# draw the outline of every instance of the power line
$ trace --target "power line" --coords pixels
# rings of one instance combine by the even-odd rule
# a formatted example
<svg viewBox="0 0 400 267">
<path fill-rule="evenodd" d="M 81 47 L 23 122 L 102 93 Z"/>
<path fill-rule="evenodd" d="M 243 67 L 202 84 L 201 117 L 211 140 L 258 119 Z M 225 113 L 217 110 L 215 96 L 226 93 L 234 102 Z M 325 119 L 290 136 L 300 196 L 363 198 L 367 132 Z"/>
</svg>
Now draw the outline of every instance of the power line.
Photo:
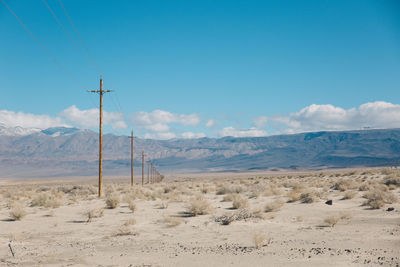
<svg viewBox="0 0 400 267">
<path fill-rule="evenodd" d="M 59 68 L 73 80 L 77 85 L 81 86 L 80 84 L 68 70 L 53 56 L 50 52 L 39 40 L 29 29 L 21 20 L 11 9 L 5 2 L 4 0 L 0 0 L 5 6 L 12 14 L 36 42 L 41 48 Z"/>
<path fill-rule="evenodd" d="M 68 32 L 58 18 L 50 7 L 46 1 L 47 0 L 42 0 L 42 1 L 46 6 L 49 11 L 50 11 L 54 18 L 57 22 L 58 24 L 74 45 L 78 50 L 82 56 L 86 58 L 86 54 L 85 56 L 84 53 Z M 96 66 L 91 65 L 93 64 L 90 60 L 90 57 L 89 60 L 90 64 L 97 73 L 97 71 Z"/>
<path fill-rule="evenodd" d="M 101 73 L 101 71 L 98 65 L 92 56 L 80 35 L 72 21 L 61 0 L 59 0 L 59 2 L 64 12 L 73 28 L 80 41 L 85 49 L 87 53 L 89 58 L 91 59 L 94 66 L 96 70 L 100 73 Z"/>
</svg>

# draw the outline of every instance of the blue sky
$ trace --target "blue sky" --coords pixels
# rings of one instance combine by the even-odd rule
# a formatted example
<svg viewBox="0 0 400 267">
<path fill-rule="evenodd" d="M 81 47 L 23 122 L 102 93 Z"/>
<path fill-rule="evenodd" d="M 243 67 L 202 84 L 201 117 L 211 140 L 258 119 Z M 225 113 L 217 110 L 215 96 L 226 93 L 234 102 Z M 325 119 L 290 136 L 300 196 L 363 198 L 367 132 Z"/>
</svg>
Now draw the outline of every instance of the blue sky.
<svg viewBox="0 0 400 267">
<path fill-rule="evenodd" d="M 96 1 L 62 0 L 63 4 L 104 76 L 104 88 L 117 90 L 105 96 L 104 101 L 107 114 L 106 133 L 127 134 L 132 127 L 140 137 L 158 138 L 187 137 L 254 136 L 305 131 L 400 127 L 400 38 L 400 1 L 321 1 Z M 86 54 L 79 51 L 57 23 L 42 0 L 2 0 L 7 4 L 73 78 L 59 68 L 24 29 L 4 5 L 0 2 L 0 78 L 1 82 L 0 123 L 9 126 L 44 128 L 50 126 L 65 125 L 96 130 L 96 109 L 99 98 L 86 92 L 98 88 L 99 72 L 92 67 Z M 78 45 L 79 40 L 63 11 L 58 0 L 45 0 Z"/>
</svg>

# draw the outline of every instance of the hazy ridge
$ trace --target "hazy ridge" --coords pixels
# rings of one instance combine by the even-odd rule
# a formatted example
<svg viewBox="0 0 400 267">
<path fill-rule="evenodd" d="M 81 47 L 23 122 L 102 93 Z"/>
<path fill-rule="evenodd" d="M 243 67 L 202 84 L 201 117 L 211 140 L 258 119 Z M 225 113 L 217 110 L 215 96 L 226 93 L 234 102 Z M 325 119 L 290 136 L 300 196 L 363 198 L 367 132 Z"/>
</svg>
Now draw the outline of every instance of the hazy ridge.
<svg viewBox="0 0 400 267">
<path fill-rule="evenodd" d="M 231 137 L 218 138 L 182 139 L 165 140 L 135 139 L 135 162 L 137 169 L 140 165 L 140 154 L 143 149 L 153 160 L 163 172 L 172 172 L 236 171 L 261 170 L 276 168 L 301 168 L 312 169 L 329 167 L 333 168 L 367 166 L 380 166 L 397 165 L 400 161 L 400 129 L 387 129 L 383 130 L 369 130 L 305 133 L 290 135 L 280 135 L 265 137 L 237 138 Z M 96 175 L 97 171 L 98 135 L 94 131 L 59 127 L 34 132 L 18 130 L 27 134 L 14 134 L 9 130 L 4 134 L 0 134 L 0 177 L 29 177 L 83 175 Z M 105 174 L 129 175 L 130 140 L 125 136 L 119 136 L 108 134 L 104 136 Z"/>
</svg>

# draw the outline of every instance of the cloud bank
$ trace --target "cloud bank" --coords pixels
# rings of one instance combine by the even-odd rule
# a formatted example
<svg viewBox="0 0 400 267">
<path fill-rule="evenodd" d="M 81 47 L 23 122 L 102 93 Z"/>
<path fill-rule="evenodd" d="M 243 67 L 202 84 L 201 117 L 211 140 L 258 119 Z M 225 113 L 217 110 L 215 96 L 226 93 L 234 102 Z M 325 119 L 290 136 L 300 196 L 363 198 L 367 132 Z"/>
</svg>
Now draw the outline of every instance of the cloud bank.
<svg viewBox="0 0 400 267">
<path fill-rule="evenodd" d="M 287 116 L 276 116 L 257 118 L 254 119 L 254 124 L 259 126 L 263 125 L 261 122 L 273 128 L 278 129 L 280 133 L 292 133 L 327 130 L 352 130 L 368 128 L 400 128 L 400 105 L 390 103 L 381 101 L 376 101 L 363 104 L 356 108 L 345 109 L 328 104 L 322 105 L 313 104 L 304 108 L 297 112 L 292 113 Z"/>
</svg>

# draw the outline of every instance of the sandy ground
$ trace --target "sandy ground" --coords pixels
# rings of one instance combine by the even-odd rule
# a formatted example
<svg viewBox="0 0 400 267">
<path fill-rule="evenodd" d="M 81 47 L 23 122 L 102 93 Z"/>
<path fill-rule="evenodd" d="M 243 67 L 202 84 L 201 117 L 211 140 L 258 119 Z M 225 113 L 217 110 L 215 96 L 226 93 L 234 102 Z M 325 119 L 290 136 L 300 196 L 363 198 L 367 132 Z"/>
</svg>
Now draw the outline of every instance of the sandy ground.
<svg viewBox="0 0 400 267">
<path fill-rule="evenodd" d="M 347 173 L 322 173 L 273 175 L 251 174 L 234 176 L 228 175 L 203 175 L 173 177 L 159 184 L 131 187 L 119 180 L 106 185 L 106 195 L 118 195 L 122 202 L 114 209 L 106 208 L 105 197 L 99 200 L 96 196 L 96 184 L 93 180 L 84 182 L 77 179 L 40 182 L 15 180 L 3 180 L 1 184 L 0 211 L 0 266 L 304 266 L 400 266 L 400 205 L 395 200 L 376 210 L 362 204 L 367 200 L 362 197 L 367 191 L 360 191 L 361 184 L 368 184 L 371 191 L 384 181 L 385 177 L 399 174 L 375 170 L 364 173 L 360 170 Z M 299 200 L 290 203 L 289 194 L 299 184 L 303 193 L 311 189 L 318 193 L 311 203 L 303 203 Z M 192 216 L 188 209 L 196 195 L 211 206 L 203 215 Z M 55 197 L 59 203 L 55 208 L 32 205 L 32 201 L 40 194 Z M 223 215 L 237 214 L 244 209 L 245 213 L 259 215 L 233 221 L 228 225 L 222 225 L 216 219 Z M 247 200 L 248 205 L 238 210 L 232 209 L 233 201 L 222 201 L 230 194 L 229 190 Z M 28 214 L 20 220 L 12 220 L 10 213 L 19 204 Z M 342 179 L 354 182 L 348 189 L 341 191 L 334 188 L 334 183 Z M 275 211 L 265 212 L 265 205 L 279 199 L 282 206 Z M 88 221 L 87 211 L 104 209 L 103 216 Z M 333 228 L 323 220 L 330 215 L 340 219 Z M 386 188 L 392 195 L 400 197 L 399 186 L 391 186 L 390 190 Z M 342 200 L 347 191 L 355 192 L 354 198 Z M 135 209 L 133 213 L 128 206 L 129 199 L 134 199 Z M 255 237 L 259 237 L 263 241 L 256 246 Z M 333 205 L 324 204 L 328 200 L 333 200 Z M 228 188 L 228 192 L 218 192 L 222 188 Z M 12 256 L 10 246 L 16 255 Z M 386 210 L 393 206 L 393 211 Z"/>
</svg>

